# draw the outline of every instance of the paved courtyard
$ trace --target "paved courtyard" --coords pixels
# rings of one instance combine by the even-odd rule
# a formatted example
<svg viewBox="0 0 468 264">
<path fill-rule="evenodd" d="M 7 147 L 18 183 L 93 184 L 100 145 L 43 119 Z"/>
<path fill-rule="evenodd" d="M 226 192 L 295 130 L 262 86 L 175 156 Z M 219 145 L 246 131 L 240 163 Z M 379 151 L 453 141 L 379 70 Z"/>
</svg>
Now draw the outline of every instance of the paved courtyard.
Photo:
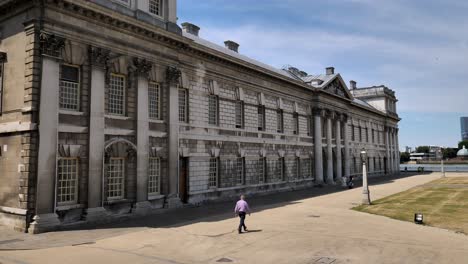
<svg viewBox="0 0 468 264">
<path fill-rule="evenodd" d="M 339 186 L 329 187 L 250 199 L 250 203 L 254 212 L 247 220 L 247 225 L 253 232 L 238 235 L 236 231 L 237 220 L 232 213 L 233 203 L 216 204 L 205 207 L 184 209 L 183 214 L 179 211 L 170 212 L 166 215 L 158 215 L 109 226 L 99 227 L 94 230 L 63 231 L 37 235 L 20 234 L 0 228 L 0 263 L 212 263 L 399 263 L 468 263 L 468 236 L 441 229 L 417 225 L 380 216 L 361 213 L 349 209 L 361 201 L 361 188 L 341 191 Z M 381 198 L 436 179 L 441 175 L 434 173 L 394 179 L 382 179 L 377 182 L 371 181 L 371 195 L 373 199 Z"/>
</svg>

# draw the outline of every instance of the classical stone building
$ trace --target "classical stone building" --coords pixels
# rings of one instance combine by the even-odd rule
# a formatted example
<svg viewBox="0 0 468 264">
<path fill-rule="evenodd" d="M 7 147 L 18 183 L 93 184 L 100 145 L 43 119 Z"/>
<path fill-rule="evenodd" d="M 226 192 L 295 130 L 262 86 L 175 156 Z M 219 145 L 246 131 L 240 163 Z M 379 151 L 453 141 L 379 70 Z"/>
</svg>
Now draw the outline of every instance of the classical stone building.
<svg viewBox="0 0 468 264">
<path fill-rule="evenodd" d="M 309 75 L 293 67 L 277 69 L 239 54 L 237 42 L 227 41 L 220 47 L 199 37 L 197 26 L 187 23 L 176 25 L 176 0 L 34 0 L 28 1 L 0 0 L 0 86 L 1 94 L 0 143 L 0 222 L 21 231 L 40 232 L 76 224 L 104 221 L 124 216 L 148 214 L 164 208 L 200 203 L 207 200 L 226 199 L 240 193 L 259 193 L 311 187 L 317 184 L 341 184 L 344 177 L 360 174 L 361 164 L 359 153 L 362 148 L 367 149 L 370 175 L 392 174 L 398 172 L 398 121 L 395 93 L 384 86 L 357 88 L 353 81 L 349 90 L 339 73 L 328 67 L 323 75 Z"/>
</svg>

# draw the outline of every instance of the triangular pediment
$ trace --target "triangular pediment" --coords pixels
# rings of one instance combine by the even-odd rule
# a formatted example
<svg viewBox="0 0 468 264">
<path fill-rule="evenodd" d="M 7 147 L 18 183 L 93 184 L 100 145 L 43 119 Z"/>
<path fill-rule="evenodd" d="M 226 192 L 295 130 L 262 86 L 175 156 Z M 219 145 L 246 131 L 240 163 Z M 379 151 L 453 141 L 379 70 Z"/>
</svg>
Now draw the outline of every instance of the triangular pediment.
<svg viewBox="0 0 468 264">
<path fill-rule="evenodd" d="M 323 87 L 323 90 L 338 96 L 341 97 L 351 100 L 353 98 L 348 89 L 341 76 L 337 75 L 336 78 L 335 78 Z"/>
</svg>

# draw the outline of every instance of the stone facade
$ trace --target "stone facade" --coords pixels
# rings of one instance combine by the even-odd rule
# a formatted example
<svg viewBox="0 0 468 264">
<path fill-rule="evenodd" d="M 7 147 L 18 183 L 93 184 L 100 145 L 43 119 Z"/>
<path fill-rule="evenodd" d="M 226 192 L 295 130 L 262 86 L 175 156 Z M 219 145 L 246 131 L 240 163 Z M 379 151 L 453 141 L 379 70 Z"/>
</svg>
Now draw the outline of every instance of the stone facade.
<svg viewBox="0 0 468 264">
<path fill-rule="evenodd" d="M 368 150 L 370 176 L 398 173 L 398 119 L 394 92 L 385 87 L 348 88 L 339 74 L 329 67 L 325 74 L 313 76 L 292 67 L 279 70 L 239 55 L 237 43 L 226 41 L 226 47 L 217 46 L 198 37 L 198 27 L 186 22 L 183 31 L 176 23 L 176 0 L 160 0 L 149 9 L 148 1 L 75 0 L 7 1 L 0 3 L 1 118 L 0 123 L 0 221 L 18 230 L 37 233 L 72 225 L 112 220 L 120 217 L 137 216 L 155 212 L 159 209 L 202 203 L 209 200 L 228 199 L 241 193 L 254 194 L 311 187 L 320 184 L 343 184 L 348 176 L 361 174 L 360 149 Z"/>
</svg>

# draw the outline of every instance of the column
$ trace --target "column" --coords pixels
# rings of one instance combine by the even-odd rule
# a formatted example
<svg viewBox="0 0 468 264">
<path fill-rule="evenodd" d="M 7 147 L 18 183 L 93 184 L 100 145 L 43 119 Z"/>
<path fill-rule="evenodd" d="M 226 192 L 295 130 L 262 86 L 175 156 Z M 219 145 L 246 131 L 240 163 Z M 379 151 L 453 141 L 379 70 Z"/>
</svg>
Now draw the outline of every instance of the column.
<svg viewBox="0 0 468 264">
<path fill-rule="evenodd" d="M 400 170 L 400 154 L 398 140 L 398 128 L 395 129 L 394 138 L 394 147 L 396 155 L 395 173 L 398 174 L 399 174 Z"/>
<path fill-rule="evenodd" d="M 341 141 L 341 115 L 338 115 L 336 121 L 336 128 L 335 126 L 336 132 L 336 158 L 336 181 L 342 181 L 342 157 L 341 148 L 342 150 Z"/>
<path fill-rule="evenodd" d="M 345 175 L 343 176 L 347 177 L 343 180 L 346 180 L 350 175 L 350 155 L 349 136 L 349 127 L 347 123 L 347 117 L 348 116 L 344 115 L 344 119 L 343 123 L 344 127 L 344 142 L 345 158 L 344 156 L 345 162 Z"/>
<path fill-rule="evenodd" d="M 315 161 L 314 159 L 315 165 L 315 183 L 318 184 L 322 184 L 324 183 L 323 174 L 323 168 L 322 145 L 322 137 L 321 118 L 322 110 L 318 108 L 313 108 L 314 124 L 314 155 Z"/>
<path fill-rule="evenodd" d="M 92 222 L 97 221 L 105 215 L 105 210 L 103 207 L 103 188 L 102 184 L 104 175 L 103 176 L 105 133 L 104 135 L 105 123 L 105 95 L 106 75 L 105 68 L 109 58 L 110 51 L 98 48 L 90 48 L 91 77 L 90 98 L 90 112 L 89 135 L 89 161 L 88 184 L 88 206 L 86 220 Z"/>
<path fill-rule="evenodd" d="M 149 112 L 148 89 L 148 74 L 152 67 L 151 63 L 145 60 L 134 59 L 134 64 L 136 68 L 136 74 L 138 74 L 137 99 L 137 178 L 137 201 L 135 211 L 138 214 L 144 214 L 148 213 L 151 206 L 150 202 L 148 200 L 148 176 L 149 154 Z"/>
<path fill-rule="evenodd" d="M 39 116 L 39 136 L 37 177 L 36 194 L 36 210 L 30 228 L 32 233 L 37 233 L 52 230 L 60 224 L 58 217 L 55 212 L 56 200 L 55 192 L 56 186 L 56 174 L 58 126 L 59 96 L 59 77 L 60 69 L 61 51 L 64 46 L 65 40 L 56 36 L 41 33 L 40 37 L 42 61 L 42 69 L 40 89 Z"/>
<path fill-rule="evenodd" d="M 332 123 L 333 113 L 329 112 L 328 111 L 327 116 L 326 122 L 327 128 L 327 177 L 326 182 L 329 184 L 334 184 L 333 167 L 333 159 L 332 138 Z"/>
<path fill-rule="evenodd" d="M 39 109 L 39 140 L 38 159 L 37 178 L 36 201 L 36 210 L 33 223 L 31 223 L 31 229 L 32 233 L 37 233 L 47 231 L 60 224 L 58 217 L 55 213 L 55 209 L 56 155 L 57 149 L 58 121 L 59 73 L 60 63 L 54 58 L 43 56 L 41 85 Z"/>
<path fill-rule="evenodd" d="M 175 207 L 180 206 L 181 202 L 178 196 L 178 177 L 179 169 L 178 171 L 179 155 L 178 145 L 179 137 L 179 124 L 178 91 L 178 86 L 180 82 L 181 72 L 177 67 L 168 67 L 166 73 L 166 77 L 169 87 L 168 86 L 169 92 L 169 104 L 168 111 L 169 109 L 168 132 L 168 172 L 169 182 L 168 205 L 170 207 Z"/>
<path fill-rule="evenodd" d="M 389 141 L 390 159 L 390 173 L 393 174 L 394 170 L 394 159 L 393 142 L 393 130 L 394 129 L 390 128 L 389 133 Z"/>
<path fill-rule="evenodd" d="M 386 152 L 386 161 L 385 166 L 387 170 L 387 174 L 390 174 L 391 169 L 390 166 L 390 150 L 389 133 L 389 127 L 385 127 L 385 134 Z"/>
</svg>

